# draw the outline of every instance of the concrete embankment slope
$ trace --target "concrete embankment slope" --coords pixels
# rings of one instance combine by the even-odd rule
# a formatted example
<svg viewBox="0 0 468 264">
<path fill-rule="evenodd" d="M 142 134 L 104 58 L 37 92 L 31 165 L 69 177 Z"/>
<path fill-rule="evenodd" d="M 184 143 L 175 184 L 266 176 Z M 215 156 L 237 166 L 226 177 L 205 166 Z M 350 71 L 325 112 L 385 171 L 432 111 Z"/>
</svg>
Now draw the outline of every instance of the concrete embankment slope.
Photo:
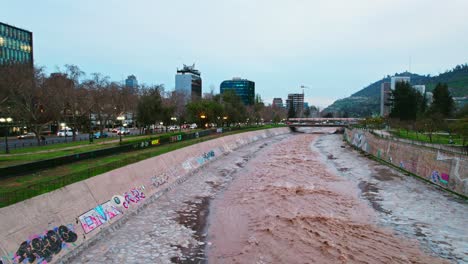
<svg viewBox="0 0 468 264">
<path fill-rule="evenodd" d="M 349 143 L 362 150 L 378 158 L 401 168 L 433 183 L 443 188 L 459 194 L 463 196 L 468 196 L 468 159 L 466 155 L 454 153 L 448 151 L 442 150 L 381 138 L 363 130 L 353 129 L 352 130 L 346 129 L 345 134 L 345 138 Z"/>
<path fill-rule="evenodd" d="M 289 128 L 276 128 L 231 135 L 215 139 L 194 145 L 129 165 L 62 188 L 58 190 L 0 209 L 0 263 L 19 263 L 23 262 L 34 263 L 54 262 L 71 250 L 89 241 L 111 224 L 130 216 L 141 206 L 160 195 L 209 161 L 226 153 L 231 152 L 240 147 L 263 138 L 289 133 Z"/>
</svg>

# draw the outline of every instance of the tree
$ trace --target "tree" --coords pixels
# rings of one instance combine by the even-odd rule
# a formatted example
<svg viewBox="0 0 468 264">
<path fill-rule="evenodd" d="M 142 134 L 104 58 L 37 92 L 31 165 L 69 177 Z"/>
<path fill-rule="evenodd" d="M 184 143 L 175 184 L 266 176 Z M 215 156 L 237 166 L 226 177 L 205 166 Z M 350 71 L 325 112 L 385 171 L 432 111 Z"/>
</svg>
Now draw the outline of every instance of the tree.
<svg viewBox="0 0 468 264">
<path fill-rule="evenodd" d="M 423 100 L 422 96 L 419 92 L 412 88 L 410 84 L 406 82 L 398 82 L 394 91 L 392 91 L 392 109 L 390 115 L 391 118 L 397 118 L 404 121 L 412 120 L 416 120 L 418 113 L 419 113 L 421 104 Z"/>
<path fill-rule="evenodd" d="M 4 99 L 5 101 L 1 104 L 2 108 L 1 110 L 2 114 L 11 116 L 15 122 L 20 124 L 36 134 L 36 140 L 40 145 L 40 137 L 44 126 L 51 124 L 58 116 L 60 112 L 56 108 L 58 99 L 60 94 L 57 90 L 45 84 L 46 77 L 42 68 L 33 68 L 28 65 L 13 64 L 0 67 L 0 84 L 1 94 L 7 95 Z"/>
<path fill-rule="evenodd" d="M 468 117 L 464 117 L 466 118 L 456 120 L 456 121 L 449 126 L 450 130 L 454 132 L 461 137 L 462 141 L 462 145 L 465 146 L 467 145 L 468 137 Z"/>
<path fill-rule="evenodd" d="M 455 106 L 453 99 L 449 92 L 447 84 L 444 84 L 438 83 L 436 87 L 434 88 L 433 93 L 433 101 L 430 107 L 429 111 L 432 113 L 440 113 L 444 118 L 450 117 L 453 113 Z"/>
<path fill-rule="evenodd" d="M 156 123 L 156 121 L 162 120 L 163 114 L 162 116 L 163 108 L 162 103 L 161 90 L 163 90 L 163 86 L 161 85 L 151 87 L 142 89 L 140 99 L 138 103 L 137 110 L 137 117 L 138 123 L 142 126 L 146 128 Z"/>
</svg>

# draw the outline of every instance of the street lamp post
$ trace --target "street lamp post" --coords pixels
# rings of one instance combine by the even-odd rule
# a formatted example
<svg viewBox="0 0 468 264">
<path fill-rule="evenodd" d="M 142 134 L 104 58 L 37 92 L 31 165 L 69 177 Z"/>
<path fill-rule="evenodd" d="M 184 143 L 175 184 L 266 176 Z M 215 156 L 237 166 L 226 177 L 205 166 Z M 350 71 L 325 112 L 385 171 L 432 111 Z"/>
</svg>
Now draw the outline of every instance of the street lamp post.
<svg viewBox="0 0 468 264">
<path fill-rule="evenodd" d="M 119 136 L 119 143 L 122 144 L 122 132 L 123 134 L 122 127 L 121 130 L 120 128 L 118 132 Z M 118 120 L 122 122 L 123 122 L 124 119 L 125 121 L 125 117 L 123 116 L 118 116 L 117 119 Z"/>
<path fill-rule="evenodd" d="M 227 127 L 227 122 L 226 124 L 228 117 L 227 116 L 223 116 L 223 125 L 224 123 Z"/>
<path fill-rule="evenodd" d="M 90 121 L 89 126 L 89 143 L 93 143 L 94 135 L 93 136 L 92 121 L 92 115 L 90 110 L 89 117 L 89 123 Z"/>
<path fill-rule="evenodd" d="M 200 126 L 203 130 L 203 128 L 204 119 L 206 119 L 206 116 L 203 114 L 200 115 L 201 120 L 200 122 Z"/>
<path fill-rule="evenodd" d="M 10 123 L 14 120 L 10 117 L 6 117 L 8 118 L 0 118 L 0 123 L 5 123 L 5 130 L 6 128 L 5 137 L 5 153 L 8 154 L 9 154 L 8 137 L 9 132 L 8 123 Z"/>
</svg>

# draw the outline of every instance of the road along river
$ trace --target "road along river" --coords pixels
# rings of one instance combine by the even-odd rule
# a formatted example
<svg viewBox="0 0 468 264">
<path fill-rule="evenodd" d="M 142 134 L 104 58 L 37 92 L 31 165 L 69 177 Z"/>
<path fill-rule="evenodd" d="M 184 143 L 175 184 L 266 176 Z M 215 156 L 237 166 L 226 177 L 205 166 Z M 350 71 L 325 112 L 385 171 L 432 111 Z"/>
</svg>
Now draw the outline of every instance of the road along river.
<svg viewBox="0 0 468 264">
<path fill-rule="evenodd" d="M 341 135 L 297 133 L 278 136 L 258 141 L 209 163 L 187 180 L 162 196 L 124 224 L 78 254 L 70 261 L 78 263 L 285 263 L 463 263 L 468 260 L 467 224 L 468 214 L 468 204 L 413 178 L 401 174 L 360 156 L 343 143 Z"/>
</svg>

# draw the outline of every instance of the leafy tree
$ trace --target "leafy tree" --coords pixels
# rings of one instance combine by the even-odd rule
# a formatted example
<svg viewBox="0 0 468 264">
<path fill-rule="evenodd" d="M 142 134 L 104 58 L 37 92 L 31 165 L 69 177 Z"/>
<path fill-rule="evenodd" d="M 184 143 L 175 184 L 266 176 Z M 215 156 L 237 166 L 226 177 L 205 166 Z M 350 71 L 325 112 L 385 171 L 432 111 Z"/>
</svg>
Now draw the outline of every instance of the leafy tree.
<svg viewBox="0 0 468 264">
<path fill-rule="evenodd" d="M 161 90 L 164 86 L 160 85 L 159 86 L 155 86 L 144 89 L 142 89 L 140 99 L 138 103 L 137 110 L 137 119 L 139 124 L 146 128 L 156 123 L 156 121 L 162 120 L 164 110 L 162 104 Z"/>
<path fill-rule="evenodd" d="M 197 101 L 193 101 L 187 104 L 187 110 L 190 121 L 197 123 L 202 127 L 205 125 L 203 124 L 219 122 L 218 117 L 222 118 L 223 114 L 223 109 L 222 105 L 215 100 L 206 99 L 202 99 Z M 202 114 L 204 117 L 203 119 L 201 118 Z"/>
<path fill-rule="evenodd" d="M 455 106 L 453 99 L 449 92 L 447 84 L 444 84 L 438 83 L 434 90 L 433 91 L 433 101 L 429 110 L 432 113 L 439 113 L 444 117 L 450 117 L 453 113 Z"/>
<path fill-rule="evenodd" d="M 462 138 L 462 145 L 465 146 L 467 145 L 468 137 L 468 117 L 464 117 L 466 118 L 456 120 L 456 121 L 449 126 L 450 130 L 454 132 Z"/>
<path fill-rule="evenodd" d="M 229 122 L 233 123 L 244 122 L 247 118 L 246 114 L 247 114 L 245 105 L 242 102 L 239 96 L 236 95 L 234 91 L 230 90 L 226 90 L 221 96 L 221 102 L 224 108 L 224 112 L 225 116 L 229 116 L 228 117 Z"/>
<path fill-rule="evenodd" d="M 423 100 L 422 96 L 419 92 L 412 88 L 410 84 L 406 82 L 398 82 L 395 89 L 392 93 L 393 98 L 391 99 L 392 103 L 392 109 L 390 115 L 391 118 L 397 118 L 404 121 L 411 120 L 416 120 L 417 116 L 420 111 Z"/>
</svg>

